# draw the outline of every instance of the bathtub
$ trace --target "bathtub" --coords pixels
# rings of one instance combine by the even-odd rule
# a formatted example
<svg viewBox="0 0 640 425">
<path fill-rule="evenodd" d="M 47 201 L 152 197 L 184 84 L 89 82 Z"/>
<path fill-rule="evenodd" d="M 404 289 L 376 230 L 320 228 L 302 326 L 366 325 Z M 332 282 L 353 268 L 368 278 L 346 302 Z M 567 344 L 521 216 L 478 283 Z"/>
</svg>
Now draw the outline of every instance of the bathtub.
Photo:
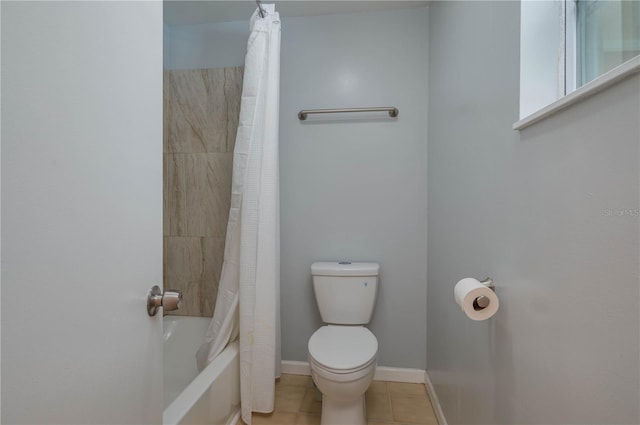
<svg viewBox="0 0 640 425">
<path fill-rule="evenodd" d="M 164 396 L 163 425 L 193 424 L 204 425 L 233 425 L 237 423 L 240 416 L 239 359 L 237 341 L 231 344 L 210 364 L 202 372 L 198 373 L 195 356 L 211 319 L 207 318 L 179 316 L 165 316 L 163 320 L 164 332 L 164 369 L 163 374 Z"/>
</svg>

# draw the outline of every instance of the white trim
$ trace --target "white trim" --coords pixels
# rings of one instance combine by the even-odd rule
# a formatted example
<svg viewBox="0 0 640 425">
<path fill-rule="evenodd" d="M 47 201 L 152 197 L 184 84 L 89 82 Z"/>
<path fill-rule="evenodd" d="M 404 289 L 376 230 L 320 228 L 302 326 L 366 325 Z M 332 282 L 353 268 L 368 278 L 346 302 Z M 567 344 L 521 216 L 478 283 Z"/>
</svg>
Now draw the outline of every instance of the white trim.
<svg viewBox="0 0 640 425">
<path fill-rule="evenodd" d="M 377 366 L 374 380 L 381 381 L 388 381 L 410 383 L 424 383 L 425 375 L 425 370 L 423 369 L 397 368 L 393 367 Z M 283 360 L 281 368 L 282 373 L 286 374 L 301 375 L 311 375 L 311 371 L 308 362 Z"/>
<path fill-rule="evenodd" d="M 432 383 L 429 376 L 428 371 L 425 371 L 424 376 L 424 381 L 427 391 L 429 397 L 437 419 L 439 425 L 448 425 L 438 398 Z"/>
<path fill-rule="evenodd" d="M 374 380 L 379 381 L 386 381 L 410 383 L 424 383 L 424 379 L 425 369 L 398 368 L 392 367 L 377 366 L 375 371 Z"/>
<path fill-rule="evenodd" d="M 281 365 L 281 371 L 283 374 L 302 375 L 311 375 L 311 371 L 308 362 L 294 361 L 286 360 L 282 360 Z"/>
<path fill-rule="evenodd" d="M 576 90 L 577 80 L 577 31 L 577 0 L 564 0 L 565 20 L 564 36 L 565 40 L 564 49 L 564 83 L 565 91 L 561 96 Z"/>
<path fill-rule="evenodd" d="M 640 55 L 626 62 L 586 84 L 569 94 L 561 98 L 547 106 L 513 124 L 513 130 L 521 130 L 550 116 L 561 110 L 578 103 L 604 89 L 609 87 L 626 78 L 640 72 Z"/>
</svg>

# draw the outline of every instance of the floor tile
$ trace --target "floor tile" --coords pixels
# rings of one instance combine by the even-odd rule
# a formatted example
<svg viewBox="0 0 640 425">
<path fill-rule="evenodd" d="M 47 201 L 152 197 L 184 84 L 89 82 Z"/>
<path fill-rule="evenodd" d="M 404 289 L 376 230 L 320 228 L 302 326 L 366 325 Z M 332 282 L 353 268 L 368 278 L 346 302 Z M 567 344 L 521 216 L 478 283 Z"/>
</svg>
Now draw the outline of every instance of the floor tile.
<svg viewBox="0 0 640 425">
<path fill-rule="evenodd" d="M 322 404 L 321 397 L 319 400 L 316 395 L 316 390 L 313 388 L 306 388 L 301 406 L 299 412 L 318 416 L 321 414 Z"/>
<path fill-rule="evenodd" d="M 391 400 L 393 416 L 395 422 L 415 424 L 421 424 L 438 425 L 432 408 L 426 397 L 392 397 Z"/>
<path fill-rule="evenodd" d="M 368 393 L 365 395 L 367 415 L 367 419 L 373 421 L 392 421 L 392 414 L 389 396 L 385 393 Z"/>
<path fill-rule="evenodd" d="M 369 388 L 366 394 L 367 417 L 369 425 L 438 425 L 424 386 L 420 384 L 411 384 L 394 382 L 374 381 Z M 283 374 L 276 384 L 276 390 L 275 413 L 269 415 L 259 414 L 253 414 L 253 425 L 319 425 L 322 405 L 317 396 L 310 376 Z"/>
<path fill-rule="evenodd" d="M 279 385 L 295 386 L 302 387 L 313 387 L 313 381 L 311 376 L 306 375 L 302 375 L 282 374 L 278 382 Z"/>
<path fill-rule="evenodd" d="M 306 415 L 302 414 L 298 414 L 296 420 L 295 425 L 320 425 L 321 421 L 320 416 Z"/>
<path fill-rule="evenodd" d="M 276 396 L 275 403 L 275 412 L 288 412 L 297 413 L 301 406 L 306 391 L 301 391 L 301 388 L 296 386 L 278 385 L 277 384 L 275 392 Z"/>
<path fill-rule="evenodd" d="M 296 414 L 292 413 L 275 412 L 271 414 L 264 414 L 254 413 L 252 416 L 252 425 L 296 425 Z"/>
<path fill-rule="evenodd" d="M 389 382 L 387 383 L 391 397 L 397 396 L 395 397 L 417 396 L 426 397 L 426 388 L 424 384 L 403 383 L 395 382 Z"/>
<path fill-rule="evenodd" d="M 387 386 L 387 382 L 383 381 L 373 381 L 367 391 L 367 393 L 378 393 L 376 394 L 382 393 L 387 394 L 388 391 Z"/>
</svg>

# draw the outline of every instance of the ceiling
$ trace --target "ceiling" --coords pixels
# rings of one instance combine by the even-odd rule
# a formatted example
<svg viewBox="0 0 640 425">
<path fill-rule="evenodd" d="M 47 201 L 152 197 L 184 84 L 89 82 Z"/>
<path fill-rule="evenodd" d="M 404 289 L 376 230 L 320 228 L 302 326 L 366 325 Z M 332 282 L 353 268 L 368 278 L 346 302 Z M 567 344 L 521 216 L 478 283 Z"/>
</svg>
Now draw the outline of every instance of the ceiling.
<svg viewBox="0 0 640 425">
<path fill-rule="evenodd" d="M 201 1 L 188 0 L 164 0 L 164 22 L 169 26 L 190 25 L 235 21 L 248 20 L 256 7 L 255 1 L 247 0 L 222 1 L 214 0 Z M 364 0 L 349 1 L 345 0 L 338 1 L 310 0 L 285 0 L 276 2 L 276 9 L 282 17 L 311 16 L 386 10 L 391 9 L 425 7 L 429 1 L 421 0 L 372 1 Z M 268 0 L 263 3 L 270 3 Z"/>
</svg>

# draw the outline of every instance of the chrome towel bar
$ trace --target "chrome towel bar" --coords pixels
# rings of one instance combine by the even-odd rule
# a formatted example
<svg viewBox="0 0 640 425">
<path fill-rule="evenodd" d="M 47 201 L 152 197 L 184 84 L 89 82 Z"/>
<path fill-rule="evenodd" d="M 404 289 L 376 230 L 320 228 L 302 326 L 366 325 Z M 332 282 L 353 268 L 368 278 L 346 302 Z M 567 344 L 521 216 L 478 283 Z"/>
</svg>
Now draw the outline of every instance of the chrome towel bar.
<svg viewBox="0 0 640 425">
<path fill-rule="evenodd" d="M 394 107 L 372 107 L 368 108 L 352 108 L 330 109 L 301 110 L 298 114 L 299 120 L 303 121 L 307 119 L 308 114 L 322 114 L 341 113 L 364 112 L 388 112 L 390 117 L 397 117 L 399 113 L 398 108 Z"/>
</svg>

